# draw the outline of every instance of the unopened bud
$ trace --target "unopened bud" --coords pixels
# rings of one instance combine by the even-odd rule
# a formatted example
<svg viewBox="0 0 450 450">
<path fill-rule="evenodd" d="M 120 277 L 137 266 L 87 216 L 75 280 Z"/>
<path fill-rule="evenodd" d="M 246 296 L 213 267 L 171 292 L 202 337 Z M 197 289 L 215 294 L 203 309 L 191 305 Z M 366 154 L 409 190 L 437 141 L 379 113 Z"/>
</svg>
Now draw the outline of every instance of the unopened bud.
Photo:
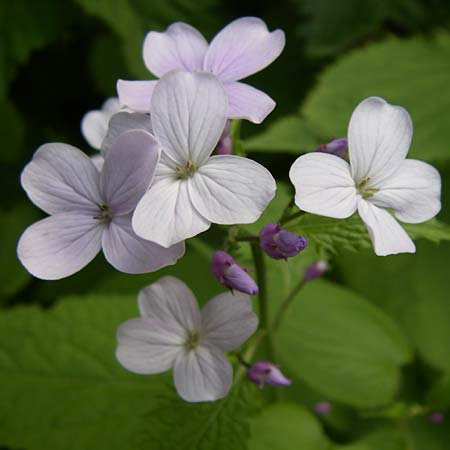
<svg viewBox="0 0 450 450">
<path fill-rule="evenodd" d="M 325 260 L 319 260 L 307 267 L 305 271 L 303 279 L 305 282 L 313 280 L 322 277 L 325 272 L 328 271 L 329 267 L 328 262 Z"/>
<path fill-rule="evenodd" d="M 233 144 L 232 139 L 230 135 L 231 125 L 231 120 L 227 120 L 225 127 L 220 138 L 217 146 L 217 150 L 216 150 L 218 155 L 228 155 L 232 154 L 233 150 Z"/>
<path fill-rule="evenodd" d="M 247 374 L 248 379 L 252 382 L 256 384 L 261 388 L 266 384 L 278 387 L 287 386 L 293 383 L 283 375 L 278 366 L 268 361 L 259 361 L 254 364 L 248 369 Z"/>
<path fill-rule="evenodd" d="M 332 154 L 341 158 L 345 158 L 346 154 L 346 149 L 348 145 L 348 142 L 346 138 L 339 138 L 332 141 L 326 144 L 320 146 L 315 149 L 316 152 L 320 152 Z"/>
<path fill-rule="evenodd" d="M 297 255 L 301 251 L 306 248 L 308 243 L 306 238 L 295 234 L 281 228 L 278 224 L 270 223 L 263 228 L 260 234 L 260 244 L 263 250 L 271 257 L 275 259 L 286 259 Z"/>
<path fill-rule="evenodd" d="M 211 266 L 211 270 L 220 283 L 226 287 L 232 289 L 252 295 L 256 295 L 258 292 L 258 287 L 255 281 L 251 278 L 246 269 L 240 266 L 231 255 L 223 251 L 217 251 L 213 256 Z"/>
<path fill-rule="evenodd" d="M 331 403 L 325 401 L 321 401 L 321 402 L 316 403 L 313 408 L 316 414 L 320 416 L 324 416 L 328 415 L 331 411 L 333 407 Z"/>
<path fill-rule="evenodd" d="M 445 416 L 443 413 L 439 412 L 433 412 L 429 414 L 429 418 L 430 422 L 436 424 L 440 424 L 444 422 L 445 420 Z"/>
</svg>

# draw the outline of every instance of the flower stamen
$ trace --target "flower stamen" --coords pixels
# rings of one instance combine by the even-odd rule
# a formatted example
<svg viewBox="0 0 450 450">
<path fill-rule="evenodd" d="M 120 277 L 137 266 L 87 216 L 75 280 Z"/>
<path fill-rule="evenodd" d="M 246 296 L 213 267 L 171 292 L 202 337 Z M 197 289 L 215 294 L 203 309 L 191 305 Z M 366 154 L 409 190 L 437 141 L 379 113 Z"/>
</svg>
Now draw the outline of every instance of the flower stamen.
<svg viewBox="0 0 450 450">
<path fill-rule="evenodd" d="M 193 160 L 188 160 L 185 165 L 184 167 L 176 167 L 176 171 L 178 178 L 183 179 L 189 178 L 192 177 L 195 172 L 196 172 L 197 168 L 192 161 Z"/>
</svg>

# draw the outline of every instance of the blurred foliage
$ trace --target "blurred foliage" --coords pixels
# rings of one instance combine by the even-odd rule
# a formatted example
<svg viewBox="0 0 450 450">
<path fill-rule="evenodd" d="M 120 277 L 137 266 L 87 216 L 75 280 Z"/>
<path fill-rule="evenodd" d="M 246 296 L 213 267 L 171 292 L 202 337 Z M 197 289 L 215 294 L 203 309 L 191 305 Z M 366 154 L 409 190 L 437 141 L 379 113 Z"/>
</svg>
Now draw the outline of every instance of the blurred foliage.
<svg viewBox="0 0 450 450">
<path fill-rule="evenodd" d="M 0 218 L 0 305 L 0 448 L 34 450 L 179 449 L 376 450 L 449 450 L 450 418 L 438 425 L 428 421 L 430 411 L 450 412 L 450 311 L 448 274 L 450 211 L 450 3 L 446 0 L 290 0 L 280 2 L 223 0 L 17 0 L 0 2 L 0 176 L 2 180 Z M 288 168 L 298 154 L 310 151 L 331 138 L 345 136 L 351 111 L 362 98 L 376 94 L 411 111 L 415 129 L 411 156 L 435 163 L 443 175 L 443 209 L 438 218 L 425 224 L 404 226 L 417 241 L 417 254 L 379 258 L 373 255 L 366 230 L 357 216 L 341 221 L 308 215 L 288 222 L 289 228 L 307 236 L 313 245 L 289 262 L 265 259 L 268 270 L 269 311 L 272 315 L 297 284 L 307 266 L 321 256 L 332 257 L 328 280 L 312 282 L 299 292 L 272 346 L 257 351 L 259 359 L 274 354 L 295 383 L 285 390 L 260 390 L 243 382 L 236 385 L 228 398 L 212 404 L 187 405 L 174 397 L 170 374 L 148 378 L 129 374 L 114 359 L 116 325 L 137 314 L 137 290 L 169 273 L 187 282 L 203 303 L 222 289 L 209 272 L 210 257 L 228 236 L 220 226 L 188 242 L 186 256 L 176 265 L 152 274 L 132 276 L 114 272 L 101 255 L 83 271 L 65 280 L 46 282 L 31 278 L 16 260 L 16 242 L 25 227 L 43 216 L 28 202 L 19 184 L 20 170 L 40 144 L 50 141 L 66 142 L 90 152 L 78 129 L 84 112 L 99 107 L 106 97 L 115 94 L 116 79 L 152 78 L 141 61 L 142 41 L 148 29 L 162 30 L 174 21 L 188 21 L 209 38 L 228 21 L 243 15 L 259 15 L 273 28 L 285 29 L 288 45 L 278 61 L 249 80 L 277 100 L 277 108 L 261 126 L 242 123 L 243 148 L 279 177 L 278 194 L 260 220 L 240 230 L 241 234 L 256 234 L 262 226 L 296 211 L 290 202 L 294 190 L 287 184 Z M 243 265 L 253 268 L 248 243 L 233 244 L 231 250 Z M 331 414 L 319 418 L 311 411 L 315 403 L 322 400 L 334 402 Z"/>
</svg>

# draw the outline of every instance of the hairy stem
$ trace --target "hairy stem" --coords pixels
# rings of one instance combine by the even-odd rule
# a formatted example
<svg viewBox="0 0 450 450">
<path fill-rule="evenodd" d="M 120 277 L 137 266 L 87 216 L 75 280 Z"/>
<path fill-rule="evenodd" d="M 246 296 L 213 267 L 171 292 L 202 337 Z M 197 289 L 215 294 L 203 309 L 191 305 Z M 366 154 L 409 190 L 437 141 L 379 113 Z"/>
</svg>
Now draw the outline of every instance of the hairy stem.
<svg viewBox="0 0 450 450">
<path fill-rule="evenodd" d="M 284 315 L 292 302 L 295 298 L 306 282 L 302 278 L 288 295 L 285 299 L 281 304 L 271 325 L 272 330 L 276 331 L 280 324 L 282 320 Z"/>
<path fill-rule="evenodd" d="M 298 217 L 299 217 L 306 213 L 306 212 L 301 210 L 288 216 L 283 218 L 280 220 L 280 224 L 286 224 L 286 223 L 291 221 Z"/>
</svg>

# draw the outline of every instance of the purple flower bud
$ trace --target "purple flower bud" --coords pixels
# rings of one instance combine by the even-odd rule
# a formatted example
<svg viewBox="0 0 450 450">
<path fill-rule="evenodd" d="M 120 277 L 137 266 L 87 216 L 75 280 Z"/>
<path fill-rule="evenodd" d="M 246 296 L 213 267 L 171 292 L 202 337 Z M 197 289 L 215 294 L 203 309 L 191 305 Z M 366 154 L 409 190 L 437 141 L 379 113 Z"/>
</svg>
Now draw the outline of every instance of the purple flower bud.
<svg viewBox="0 0 450 450">
<path fill-rule="evenodd" d="M 227 120 L 225 127 L 220 138 L 217 146 L 217 150 L 216 150 L 218 155 L 228 155 L 232 154 L 233 146 L 233 144 L 232 139 L 230 135 L 231 127 L 231 120 Z"/>
<path fill-rule="evenodd" d="M 275 259 L 286 259 L 295 256 L 306 247 L 308 243 L 306 238 L 283 229 L 278 224 L 268 223 L 262 230 L 260 234 L 260 244 L 263 250 L 271 257 Z"/>
<path fill-rule="evenodd" d="M 334 406 L 330 403 L 325 401 L 321 401 L 321 402 L 316 403 L 313 408 L 316 414 L 320 416 L 324 416 L 329 414 Z"/>
<path fill-rule="evenodd" d="M 315 149 L 316 152 L 320 152 L 332 154 L 341 158 L 345 158 L 346 154 L 346 150 L 348 143 L 346 138 L 339 138 L 332 141 L 326 144 L 321 145 Z"/>
<path fill-rule="evenodd" d="M 307 267 L 304 274 L 303 281 L 307 282 L 321 277 L 329 268 L 328 262 L 325 260 L 319 260 Z"/>
<path fill-rule="evenodd" d="M 431 412 L 429 416 L 429 420 L 430 422 L 435 424 L 439 424 L 443 423 L 445 419 L 445 415 L 443 413 L 439 412 Z"/>
<path fill-rule="evenodd" d="M 232 289 L 252 295 L 256 295 L 259 289 L 257 285 L 247 272 L 247 270 L 238 264 L 231 255 L 223 251 L 217 251 L 213 256 L 211 266 L 211 270 L 220 283 L 226 287 Z"/>
<path fill-rule="evenodd" d="M 259 361 L 254 364 L 248 369 L 247 374 L 248 379 L 252 382 L 256 384 L 261 388 L 266 384 L 277 387 L 290 385 L 292 381 L 288 379 L 283 375 L 279 369 L 279 366 L 272 363 L 268 361 Z"/>
</svg>

